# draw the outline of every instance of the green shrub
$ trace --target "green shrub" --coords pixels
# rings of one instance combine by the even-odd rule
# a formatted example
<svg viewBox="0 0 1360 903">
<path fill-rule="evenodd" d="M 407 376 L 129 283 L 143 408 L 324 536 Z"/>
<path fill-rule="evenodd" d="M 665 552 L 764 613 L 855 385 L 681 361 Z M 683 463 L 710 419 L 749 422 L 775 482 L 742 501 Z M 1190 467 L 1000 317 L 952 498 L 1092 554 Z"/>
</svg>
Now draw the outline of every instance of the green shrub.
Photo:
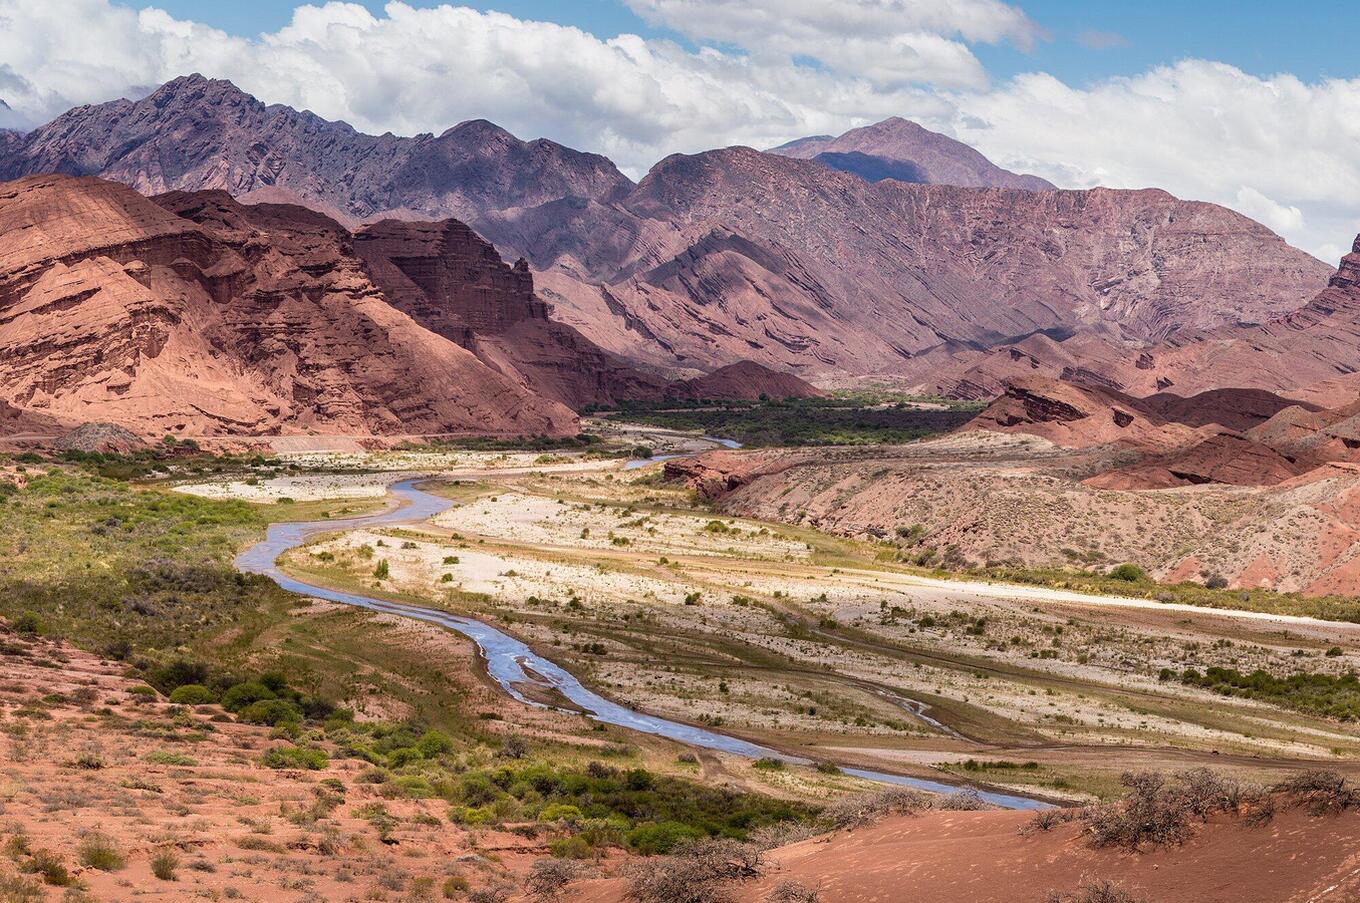
<svg viewBox="0 0 1360 903">
<path fill-rule="evenodd" d="M 454 748 L 453 741 L 446 735 L 438 731 L 430 730 L 423 733 L 416 745 L 416 749 L 426 758 L 434 758 L 452 752 Z"/>
<path fill-rule="evenodd" d="M 41 885 L 36 882 L 17 875 L 10 875 L 0 874 L 0 899 L 8 903 L 42 903 L 47 899 L 47 895 Z"/>
<path fill-rule="evenodd" d="M 552 822 L 559 821 L 574 822 L 579 821 L 582 816 L 582 812 L 577 806 L 570 804 L 557 803 L 545 807 L 539 814 L 539 821 Z"/>
<path fill-rule="evenodd" d="M 493 819 L 493 815 L 488 807 L 468 807 L 453 807 L 448 813 L 449 819 L 452 823 L 467 826 L 474 826 L 488 823 Z"/>
<path fill-rule="evenodd" d="M 382 580 L 387 579 L 390 574 L 390 567 L 387 559 L 381 559 L 378 563 L 374 570 L 373 575 L 377 579 Z"/>
<path fill-rule="evenodd" d="M 272 690 L 259 681 L 248 681 L 231 686 L 222 696 L 221 705 L 229 711 L 238 712 L 259 701 L 270 700 L 277 698 L 277 694 Z"/>
<path fill-rule="evenodd" d="M 176 872 L 180 864 L 180 860 L 177 854 L 170 850 L 162 850 L 153 856 L 149 862 L 154 876 L 162 881 L 173 881 L 177 880 Z"/>
<path fill-rule="evenodd" d="M 239 712 L 239 718 L 247 723 L 277 726 L 286 723 L 298 724 L 303 720 L 303 713 L 295 704 L 281 699 L 265 699 L 251 704 Z"/>
<path fill-rule="evenodd" d="M 162 750 L 148 752 L 144 757 L 145 761 L 157 764 L 179 766 L 193 766 L 197 764 L 196 760 L 188 755 Z"/>
<path fill-rule="evenodd" d="M 1114 579 L 1132 583 L 1146 580 L 1146 573 L 1143 568 L 1135 564 L 1129 563 L 1124 563 L 1115 567 L 1109 572 L 1109 576 Z"/>
<path fill-rule="evenodd" d="M 58 855 L 50 850 L 41 849 L 33 851 L 30 861 L 26 866 L 25 870 L 37 873 L 42 877 L 44 883 L 53 886 L 59 886 L 63 887 L 72 885 L 74 881 L 67 868 Z"/>
<path fill-rule="evenodd" d="M 585 859 L 590 858 L 595 854 L 591 845 L 585 838 L 578 834 L 563 838 L 557 838 L 550 842 L 549 849 L 553 856 L 562 859 Z"/>
<path fill-rule="evenodd" d="M 172 703 L 194 706 L 212 703 L 216 701 L 216 695 L 205 686 L 198 684 L 187 684 L 176 687 L 170 694 L 169 698 Z"/>
<path fill-rule="evenodd" d="M 274 769 L 319 770 L 326 767 L 330 761 L 324 750 L 294 746 L 280 746 L 267 751 L 262 760 L 264 765 Z"/>
<path fill-rule="evenodd" d="M 642 855 L 655 855 L 668 853 L 683 841 L 700 839 L 706 834 L 698 828 L 672 821 L 644 824 L 631 830 L 625 839 L 629 848 Z"/>
<path fill-rule="evenodd" d="M 125 867 L 126 859 L 110 837 L 99 833 L 90 833 L 83 837 L 78 846 L 78 855 L 81 865 L 103 871 L 116 871 Z"/>
<path fill-rule="evenodd" d="M 37 635 L 43 633 L 43 625 L 41 620 L 38 615 L 32 612 L 24 612 L 15 619 L 13 623 L 13 627 L 16 632 L 25 635 Z"/>
</svg>

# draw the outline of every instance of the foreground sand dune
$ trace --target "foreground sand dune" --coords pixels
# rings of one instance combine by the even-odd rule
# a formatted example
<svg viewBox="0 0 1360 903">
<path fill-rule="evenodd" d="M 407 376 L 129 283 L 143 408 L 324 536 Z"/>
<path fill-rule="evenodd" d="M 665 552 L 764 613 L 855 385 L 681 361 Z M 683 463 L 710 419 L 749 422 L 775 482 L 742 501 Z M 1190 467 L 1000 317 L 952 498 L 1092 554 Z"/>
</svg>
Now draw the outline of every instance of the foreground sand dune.
<svg viewBox="0 0 1360 903">
<path fill-rule="evenodd" d="M 762 902 L 782 881 L 793 880 L 820 891 L 822 900 L 838 903 L 1043 903 L 1051 892 L 1072 893 L 1085 883 L 1108 878 L 1138 900 L 1153 903 L 1330 903 L 1360 899 L 1360 814 L 1315 817 L 1295 809 L 1284 811 L 1264 827 L 1250 827 L 1234 819 L 1214 819 L 1184 845 L 1138 853 L 1089 847 L 1075 822 L 1024 837 L 1020 831 L 1031 816 L 1014 812 L 936 812 L 894 818 L 863 829 L 811 839 L 771 852 L 769 875 L 734 890 L 738 903 Z M 620 903 L 628 899 L 623 879 L 581 881 L 565 899 L 577 903 Z"/>
</svg>

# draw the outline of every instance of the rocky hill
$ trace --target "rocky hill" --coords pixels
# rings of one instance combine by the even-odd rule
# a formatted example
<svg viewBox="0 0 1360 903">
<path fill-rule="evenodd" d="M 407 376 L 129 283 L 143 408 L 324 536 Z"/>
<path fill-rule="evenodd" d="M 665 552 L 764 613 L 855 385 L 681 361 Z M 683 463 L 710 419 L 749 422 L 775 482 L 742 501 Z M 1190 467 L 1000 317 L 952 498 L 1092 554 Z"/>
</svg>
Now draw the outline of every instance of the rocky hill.
<svg viewBox="0 0 1360 903">
<path fill-rule="evenodd" d="M 326 217 L 298 207 L 275 205 L 244 206 L 224 192 L 170 194 L 154 202 L 117 183 L 69 176 L 35 176 L 0 185 L 0 386 L 0 397 L 17 407 L 71 422 L 112 421 L 147 434 L 265 434 L 278 432 L 564 434 L 577 429 L 573 413 L 490 368 L 461 346 L 424 328 L 391 304 L 370 281 L 345 229 Z"/>
<path fill-rule="evenodd" d="M 814 136 L 796 140 L 772 149 L 770 153 L 816 161 L 831 168 L 853 173 L 871 181 L 890 178 L 913 182 L 971 187 L 1011 188 L 1034 191 L 1052 190 L 1057 186 L 1037 176 L 1014 173 L 997 166 L 975 149 L 961 142 L 900 117 L 891 117 L 874 124 L 850 130 L 839 136 Z"/>
<path fill-rule="evenodd" d="M 523 258 L 510 267 L 503 262 L 494 248 L 461 222 L 451 219 L 433 223 L 385 220 L 356 231 L 354 246 L 371 279 L 389 301 L 423 326 L 471 351 L 487 366 L 548 397 L 574 408 L 626 399 L 653 398 L 661 396 L 665 381 L 642 373 L 615 356 L 602 351 L 573 328 L 550 319 L 547 305 L 534 294 L 533 276 Z"/>
<path fill-rule="evenodd" d="M 1344 404 L 1360 392 L 1360 379 L 1354 375 L 1360 368 L 1360 238 L 1326 285 L 1307 304 L 1257 323 L 1225 325 L 1216 328 L 1183 330 L 1158 343 L 1130 343 L 1111 331 L 1091 332 L 1060 341 L 1041 335 L 993 348 L 947 353 L 935 352 L 908 365 L 909 372 L 920 377 L 917 387 L 964 397 L 990 397 L 1016 376 L 1041 375 L 1098 384 L 1135 395 L 1171 390 L 1191 394 L 1222 388 L 1251 388 L 1274 393 L 1284 393 L 1322 405 Z"/>
</svg>

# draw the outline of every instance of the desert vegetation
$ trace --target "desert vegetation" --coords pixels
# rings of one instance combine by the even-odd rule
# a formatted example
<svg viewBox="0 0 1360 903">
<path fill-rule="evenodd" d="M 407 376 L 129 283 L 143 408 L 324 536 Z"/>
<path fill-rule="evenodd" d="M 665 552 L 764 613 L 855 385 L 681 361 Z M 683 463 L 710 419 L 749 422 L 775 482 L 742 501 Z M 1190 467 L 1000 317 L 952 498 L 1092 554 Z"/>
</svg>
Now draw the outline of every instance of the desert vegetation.
<svg viewBox="0 0 1360 903">
<path fill-rule="evenodd" d="M 678 430 L 693 431 L 734 439 L 749 447 L 828 446 L 904 443 L 954 429 L 971 419 L 978 406 L 969 403 L 936 401 L 924 407 L 914 399 L 873 402 L 860 398 L 817 398 L 744 402 L 625 404 L 619 413 L 608 415 L 610 419 Z"/>
</svg>

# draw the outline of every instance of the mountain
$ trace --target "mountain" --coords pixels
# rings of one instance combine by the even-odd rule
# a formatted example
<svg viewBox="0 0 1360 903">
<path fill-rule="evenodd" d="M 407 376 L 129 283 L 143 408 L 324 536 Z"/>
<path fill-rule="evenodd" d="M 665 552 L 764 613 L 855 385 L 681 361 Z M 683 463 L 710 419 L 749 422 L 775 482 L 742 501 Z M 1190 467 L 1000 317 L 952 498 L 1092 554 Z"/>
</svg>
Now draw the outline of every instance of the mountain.
<svg viewBox="0 0 1360 903">
<path fill-rule="evenodd" d="M 908 368 L 920 389 L 968 397 L 989 397 L 1014 377 L 1041 375 L 1092 383 L 1136 395 L 1172 389 L 1183 394 L 1228 387 L 1280 392 L 1324 405 L 1342 404 L 1360 393 L 1360 256 L 1359 237 L 1324 288 L 1299 309 L 1287 310 L 1260 323 L 1227 324 L 1214 328 L 1183 330 L 1156 344 L 1126 342 L 1113 333 L 1087 334 L 1060 341 L 1037 335 L 993 348 L 934 353 Z"/>
<path fill-rule="evenodd" d="M 0 151 L 0 176 L 51 171 L 101 175 L 146 191 L 222 189 L 243 200 L 302 202 L 354 228 L 363 221 L 458 218 L 509 257 L 526 257 L 538 296 L 559 320 L 611 355 L 659 369 L 701 372 L 745 360 L 806 376 L 884 374 L 926 383 L 949 379 L 960 394 L 994 394 L 1014 367 L 989 354 L 994 347 L 1020 362 L 1033 344 L 1049 355 L 1070 356 L 1083 344 L 1118 361 L 1136 360 L 1144 347 L 1189 333 L 1261 323 L 1302 307 L 1324 285 L 1329 269 L 1251 220 L 1214 205 L 1179 200 L 1161 191 L 1042 191 L 864 179 L 808 159 L 738 148 L 667 157 L 635 186 L 606 159 L 545 141 L 522 142 L 484 120 L 464 123 L 438 136 L 371 136 L 284 106 L 267 106 L 224 82 L 192 76 L 171 81 L 144 99 L 76 108 Z M 900 119 L 828 140 L 808 139 L 784 153 L 865 155 L 879 168 L 915 166 L 932 179 L 1006 180 L 978 154 Z M 552 395 L 566 400 L 602 390 L 571 381 Z M 543 368 L 507 359 L 496 365 L 506 373 Z M 497 354 L 488 335 L 478 353 L 485 364 Z"/>
<path fill-rule="evenodd" d="M 463 223 L 450 219 L 439 222 L 380 221 L 356 231 L 354 247 L 372 280 L 390 302 L 426 328 L 465 347 L 488 366 L 543 395 L 575 408 L 625 399 L 655 398 L 661 396 L 665 381 L 645 375 L 613 355 L 603 352 L 576 330 L 550 319 L 547 305 L 534 295 L 533 277 L 522 257 L 513 267 L 505 265 L 493 247 Z"/>
<path fill-rule="evenodd" d="M 525 254 L 538 275 L 539 289 L 563 318 L 607 349 L 661 364 L 727 363 L 742 357 L 803 374 L 930 372 L 957 353 L 977 353 L 1033 335 L 1061 339 L 1095 330 L 1141 345 L 1185 330 L 1261 321 L 1305 304 L 1325 282 L 1328 268 L 1261 225 L 1222 207 L 1177 199 L 1159 190 L 1026 191 L 866 181 L 813 163 L 740 147 L 663 159 L 631 192 L 608 203 L 576 198 L 485 217 L 481 229 L 499 246 Z"/>
<path fill-rule="evenodd" d="M 326 216 L 291 205 L 241 205 L 224 192 L 172 193 L 153 201 L 118 183 L 52 174 L 0 184 L 0 382 L 0 399 L 29 412 L 71 422 L 110 421 L 146 434 L 211 435 L 322 431 L 368 434 L 467 433 L 508 435 L 573 433 L 578 427 L 573 412 L 484 365 L 472 353 L 420 325 L 388 302 L 369 279 L 346 231 Z"/>
<path fill-rule="evenodd" d="M 122 182 L 147 195 L 173 190 L 224 189 L 240 199 L 300 203 L 323 211 L 348 224 L 389 216 L 437 220 L 451 215 L 472 223 L 483 210 L 537 205 L 564 197 L 606 197 L 632 185 L 606 157 L 575 151 L 544 139 L 524 142 L 485 120 L 463 122 L 440 135 L 405 137 L 364 135 L 345 124 L 280 105 L 266 105 L 227 82 L 191 75 L 170 81 L 145 98 L 78 107 L 34 131 L 0 160 L 0 180 L 51 172 L 97 176 Z"/>
<path fill-rule="evenodd" d="M 997 166 L 972 147 L 900 117 L 891 117 L 875 124 L 851 130 L 839 136 L 817 136 L 799 139 L 771 149 L 770 153 L 816 161 L 831 168 L 851 173 L 871 181 L 889 178 L 911 182 L 972 187 L 1009 188 L 1032 191 L 1052 190 L 1057 186 L 1037 176 L 1013 173 Z"/>
</svg>

